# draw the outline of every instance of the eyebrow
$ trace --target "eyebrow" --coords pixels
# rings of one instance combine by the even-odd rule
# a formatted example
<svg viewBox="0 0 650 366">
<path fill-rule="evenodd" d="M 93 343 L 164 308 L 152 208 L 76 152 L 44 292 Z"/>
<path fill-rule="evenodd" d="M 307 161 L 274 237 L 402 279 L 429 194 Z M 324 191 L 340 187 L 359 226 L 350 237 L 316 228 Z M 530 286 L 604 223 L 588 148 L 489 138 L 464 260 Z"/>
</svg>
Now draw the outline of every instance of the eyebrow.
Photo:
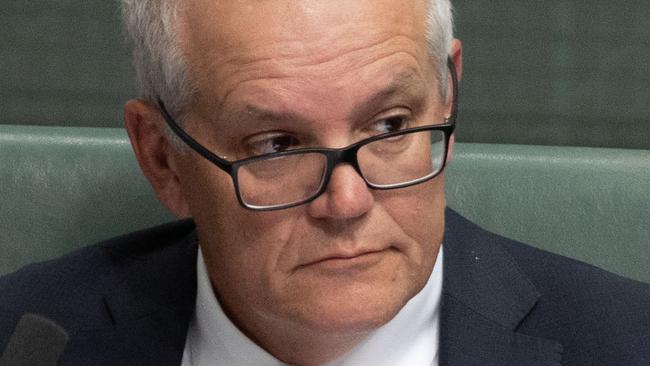
<svg viewBox="0 0 650 366">
<path fill-rule="evenodd" d="M 361 103 L 354 107 L 349 117 L 352 120 L 357 120 L 379 108 L 385 103 L 392 98 L 399 97 L 407 102 L 416 104 L 412 107 L 416 110 L 421 109 L 428 95 L 422 79 L 411 72 L 403 72 L 396 75 L 386 86 L 372 94 Z M 306 123 L 311 120 L 291 111 L 276 111 L 260 106 L 251 104 L 247 104 L 240 108 L 236 109 L 233 113 L 227 113 L 228 121 L 240 125 L 252 122 L 258 122 L 262 121 L 271 123 L 286 122 L 299 122 Z"/>
</svg>

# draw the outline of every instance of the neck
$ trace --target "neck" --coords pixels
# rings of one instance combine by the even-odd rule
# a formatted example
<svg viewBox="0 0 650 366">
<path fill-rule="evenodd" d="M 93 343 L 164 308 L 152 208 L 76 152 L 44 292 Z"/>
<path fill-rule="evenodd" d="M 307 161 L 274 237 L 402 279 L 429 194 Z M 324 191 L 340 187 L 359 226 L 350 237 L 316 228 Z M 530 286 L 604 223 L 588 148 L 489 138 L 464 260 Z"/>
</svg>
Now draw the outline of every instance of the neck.
<svg viewBox="0 0 650 366">
<path fill-rule="evenodd" d="M 367 333 L 359 334 L 332 335 L 326 336 L 321 335 L 305 334 L 299 336 L 299 333 L 288 332 L 283 336 L 278 336 L 274 331 L 274 334 L 264 334 L 259 338 L 255 340 L 261 347 L 265 349 L 275 357 L 284 362 L 291 365 L 311 366 L 324 365 L 344 355 L 349 352 L 359 344 L 367 335 Z"/>
<path fill-rule="evenodd" d="M 287 324 L 281 321 L 267 318 L 244 324 L 238 321 L 237 317 L 232 314 L 222 302 L 222 307 L 229 318 L 247 337 L 276 358 L 290 365 L 310 366 L 323 365 L 344 355 L 353 349 L 370 334 L 372 330 L 367 330 L 339 332 L 334 331 L 326 332 L 310 329 L 299 324 Z"/>
</svg>

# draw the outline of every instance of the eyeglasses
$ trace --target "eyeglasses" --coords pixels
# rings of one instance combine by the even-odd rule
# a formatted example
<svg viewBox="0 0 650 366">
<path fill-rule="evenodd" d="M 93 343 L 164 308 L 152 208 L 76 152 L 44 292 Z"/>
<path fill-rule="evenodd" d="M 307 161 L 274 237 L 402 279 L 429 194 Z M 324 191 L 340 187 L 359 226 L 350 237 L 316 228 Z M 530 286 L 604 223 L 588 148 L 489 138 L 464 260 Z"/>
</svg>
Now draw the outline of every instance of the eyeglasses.
<svg viewBox="0 0 650 366">
<path fill-rule="evenodd" d="M 384 190 L 408 187 L 430 180 L 442 172 L 446 163 L 450 138 L 454 130 L 458 106 L 458 84 L 454 66 L 450 58 L 447 63 L 451 76 L 453 88 L 452 113 L 443 124 L 420 126 L 382 134 L 367 138 L 343 148 L 303 148 L 259 155 L 231 162 L 216 155 L 198 142 L 178 125 L 166 109 L 164 103 L 158 98 L 158 103 L 163 117 L 170 128 L 178 137 L 197 153 L 231 176 L 239 203 L 247 209 L 263 211 L 284 209 L 304 204 L 314 200 L 325 191 L 335 167 L 344 163 L 353 167 L 371 189 Z"/>
</svg>

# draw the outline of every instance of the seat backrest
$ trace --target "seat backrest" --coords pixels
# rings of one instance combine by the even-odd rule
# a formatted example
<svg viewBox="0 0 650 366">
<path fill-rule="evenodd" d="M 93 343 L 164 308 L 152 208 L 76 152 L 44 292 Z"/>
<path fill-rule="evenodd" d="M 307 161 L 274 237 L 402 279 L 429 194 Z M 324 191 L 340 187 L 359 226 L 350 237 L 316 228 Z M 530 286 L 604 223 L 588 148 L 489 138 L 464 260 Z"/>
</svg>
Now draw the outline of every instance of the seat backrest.
<svg viewBox="0 0 650 366">
<path fill-rule="evenodd" d="M 638 150 L 485 144 L 458 144 L 454 159 L 448 170 L 446 187 L 449 207 L 455 208 L 465 216 L 489 230 L 543 249 L 588 262 L 626 276 L 650 282 L 650 150 Z"/>
<path fill-rule="evenodd" d="M 446 170 L 448 205 L 488 229 L 551 251 L 586 261 L 630 277 L 650 281 L 650 226 L 647 221 L 650 210 L 650 151 L 607 149 L 473 144 L 456 144 L 454 159 Z M 156 200 L 150 187 L 139 170 L 123 129 L 101 128 L 40 127 L 0 125 L 0 259 L 0 274 L 7 273 L 27 263 L 54 257 L 84 245 L 141 228 L 172 220 L 172 216 Z"/>
<path fill-rule="evenodd" d="M 117 235 L 173 219 L 155 199 L 153 193 L 138 167 L 124 130 L 109 128 L 43 127 L 0 125 L 0 254 L 0 274 L 9 272 L 27 263 L 55 257 L 79 247 Z"/>
</svg>

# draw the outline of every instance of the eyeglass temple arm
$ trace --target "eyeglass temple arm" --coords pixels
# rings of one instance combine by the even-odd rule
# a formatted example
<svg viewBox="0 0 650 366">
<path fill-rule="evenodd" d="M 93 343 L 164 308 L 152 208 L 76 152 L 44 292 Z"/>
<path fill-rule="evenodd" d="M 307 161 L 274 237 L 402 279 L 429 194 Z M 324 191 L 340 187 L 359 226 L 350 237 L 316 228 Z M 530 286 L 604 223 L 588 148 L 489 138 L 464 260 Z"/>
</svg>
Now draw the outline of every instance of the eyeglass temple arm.
<svg viewBox="0 0 650 366">
<path fill-rule="evenodd" d="M 194 150 L 226 172 L 230 173 L 232 170 L 232 164 L 228 161 L 216 155 L 199 143 L 182 128 L 178 124 L 169 113 L 166 108 L 163 101 L 158 97 L 157 101 L 164 118 L 167 124 L 175 134 Z"/>
</svg>

